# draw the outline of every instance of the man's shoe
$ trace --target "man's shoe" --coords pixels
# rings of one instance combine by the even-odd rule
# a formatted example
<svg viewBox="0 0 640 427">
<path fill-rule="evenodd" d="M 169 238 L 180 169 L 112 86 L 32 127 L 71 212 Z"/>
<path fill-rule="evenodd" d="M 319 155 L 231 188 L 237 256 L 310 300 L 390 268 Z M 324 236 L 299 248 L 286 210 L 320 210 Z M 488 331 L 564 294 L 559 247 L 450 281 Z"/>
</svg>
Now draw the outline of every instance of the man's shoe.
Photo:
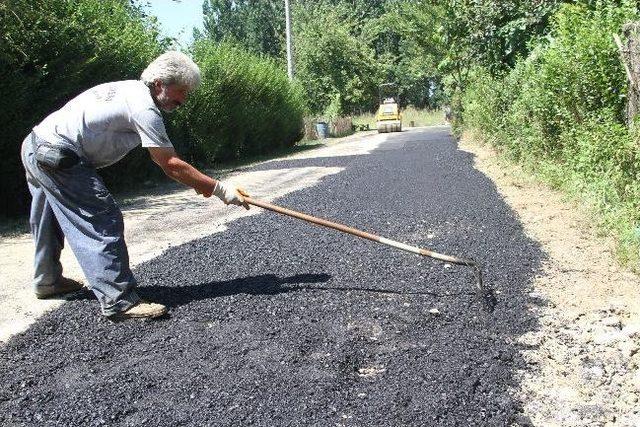
<svg viewBox="0 0 640 427">
<path fill-rule="evenodd" d="M 74 292 L 76 292 L 84 288 L 84 284 L 72 279 L 63 277 L 53 285 L 37 286 L 35 288 L 35 294 L 38 299 L 44 299 L 58 297 Z"/>
<path fill-rule="evenodd" d="M 109 319 L 118 321 L 135 318 L 140 319 L 146 318 L 150 319 L 159 317 L 167 313 L 167 307 L 161 304 L 142 301 L 125 311 L 109 316 Z"/>
</svg>

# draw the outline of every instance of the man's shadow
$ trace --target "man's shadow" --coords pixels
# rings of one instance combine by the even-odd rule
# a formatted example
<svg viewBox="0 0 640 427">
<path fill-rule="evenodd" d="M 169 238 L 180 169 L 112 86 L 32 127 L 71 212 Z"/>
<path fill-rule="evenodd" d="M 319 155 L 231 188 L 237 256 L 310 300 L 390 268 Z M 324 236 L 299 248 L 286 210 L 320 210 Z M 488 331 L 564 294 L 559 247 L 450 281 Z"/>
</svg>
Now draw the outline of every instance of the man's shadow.
<svg viewBox="0 0 640 427">
<path fill-rule="evenodd" d="M 315 274 L 311 273 L 305 273 L 282 278 L 272 274 L 252 276 L 223 281 L 216 281 L 187 286 L 165 286 L 159 285 L 138 287 L 136 291 L 143 299 L 160 303 L 170 307 L 176 307 L 198 301 L 239 294 L 264 295 L 272 295 L 305 290 L 349 292 L 365 292 L 387 294 L 410 295 L 426 295 L 437 297 L 437 293 L 423 290 L 419 291 L 413 291 L 365 287 L 321 286 L 316 285 L 327 282 L 333 277 L 326 273 Z M 64 299 L 72 300 L 95 299 L 92 292 L 85 288 L 83 291 L 68 296 Z M 467 292 L 461 292 L 448 295 L 460 295 L 467 294 Z"/>
<path fill-rule="evenodd" d="M 138 294 L 144 299 L 160 303 L 170 307 L 177 307 L 192 302 L 239 294 L 264 295 L 275 295 L 302 289 L 295 285 L 306 283 L 323 283 L 331 280 L 331 275 L 325 273 L 317 274 L 306 273 L 282 278 L 272 274 L 251 276 L 224 281 L 209 282 L 191 286 L 174 287 L 166 286 L 144 286 L 137 288 Z"/>
</svg>

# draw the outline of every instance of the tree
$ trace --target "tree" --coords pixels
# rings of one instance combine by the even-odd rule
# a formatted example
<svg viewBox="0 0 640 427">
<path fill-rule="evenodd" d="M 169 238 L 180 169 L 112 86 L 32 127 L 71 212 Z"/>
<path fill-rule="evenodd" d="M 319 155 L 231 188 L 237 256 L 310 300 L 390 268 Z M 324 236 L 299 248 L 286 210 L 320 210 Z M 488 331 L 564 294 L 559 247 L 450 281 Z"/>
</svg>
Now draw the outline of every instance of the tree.
<svg viewBox="0 0 640 427">
<path fill-rule="evenodd" d="M 535 37 L 544 34 L 548 27 L 548 19 L 563 1 L 557 0 L 542 0 L 527 2 L 516 0 L 502 0 L 497 2 L 485 0 L 454 0 L 449 4 L 457 12 L 455 17 L 467 27 L 466 36 L 469 42 L 471 56 L 479 63 L 495 74 L 513 67 L 519 57 L 524 57 L 528 54 L 530 41 Z"/>
<path fill-rule="evenodd" d="M 305 88 L 309 99 L 309 106 L 313 112 L 321 113 L 331 105 L 333 112 L 351 113 L 360 110 L 370 110 L 376 102 L 377 85 L 380 81 L 380 69 L 377 65 L 373 51 L 362 38 L 356 37 L 352 33 L 357 25 L 349 11 L 344 5 L 333 5 L 330 1 L 319 4 L 298 4 L 294 11 L 294 24 L 297 77 Z"/>
<path fill-rule="evenodd" d="M 218 42 L 225 40 L 241 45 L 253 52 L 260 53 L 280 59 L 285 49 L 285 40 L 284 3 L 280 0 L 205 0 L 203 4 L 204 24 L 204 34 L 199 35 L 195 38 L 202 36 Z"/>
</svg>

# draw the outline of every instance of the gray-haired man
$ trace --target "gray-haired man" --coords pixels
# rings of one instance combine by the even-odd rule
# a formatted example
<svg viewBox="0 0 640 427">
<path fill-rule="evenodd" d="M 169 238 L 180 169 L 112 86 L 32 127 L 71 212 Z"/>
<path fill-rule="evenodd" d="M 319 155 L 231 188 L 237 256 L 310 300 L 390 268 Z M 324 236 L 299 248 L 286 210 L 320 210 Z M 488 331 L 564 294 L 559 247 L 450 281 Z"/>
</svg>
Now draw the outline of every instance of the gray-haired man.
<svg viewBox="0 0 640 427">
<path fill-rule="evenodd" d="M 34 291 L 38 298 L 48 298 L 79 290 L 82 284 L 63 277 L 60 255 L 66 237 L 105 316 L 116 319 L 157 317 L 166 313 L 166 306 L 141 300 L 135 290 L 137 283 L 129 267 L 129 259 L 123 233 L 123 216 L 95 169 L 114 164 L 139 144 L 148 149 L 153 160 L 169 177 L 193 188 L 205 197 L 215 195 L 227 204 L 242 205 L 248 209 L 239 189 L 206 176 L 178 157 L 167 135 L 159 109 L 169 112 L 184 103 L 188 94 L 200 84 L 200 69 L 185 54 L 172 51 L 161 55 L 144 70 L 139 81 L 132 80 L 101 84 L 82 93 L 42 121 L 23 142 L 22 157 L 32 198 L 30 223 L 35 245 Z"/>
</svg>

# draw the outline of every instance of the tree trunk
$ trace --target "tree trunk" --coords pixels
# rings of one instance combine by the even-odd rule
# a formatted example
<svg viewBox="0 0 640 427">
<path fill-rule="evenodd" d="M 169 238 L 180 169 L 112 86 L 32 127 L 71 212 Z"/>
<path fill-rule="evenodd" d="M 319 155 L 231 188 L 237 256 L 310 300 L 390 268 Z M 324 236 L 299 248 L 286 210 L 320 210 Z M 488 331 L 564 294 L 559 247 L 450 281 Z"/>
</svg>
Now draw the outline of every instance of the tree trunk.
<svg viewBox="0 0 640 427">
<path fill-rule="evenodd" d="M 625 39 L 624 45 L 616 35 L 616 42 L 618 45 L 628 78 L 629 84 L 626 112 L 627 125 L 633 125 L 634 118 L 640 110 L 640 22 L 632 22 L 624 25 L 622 29 Z"/>
</svg>

